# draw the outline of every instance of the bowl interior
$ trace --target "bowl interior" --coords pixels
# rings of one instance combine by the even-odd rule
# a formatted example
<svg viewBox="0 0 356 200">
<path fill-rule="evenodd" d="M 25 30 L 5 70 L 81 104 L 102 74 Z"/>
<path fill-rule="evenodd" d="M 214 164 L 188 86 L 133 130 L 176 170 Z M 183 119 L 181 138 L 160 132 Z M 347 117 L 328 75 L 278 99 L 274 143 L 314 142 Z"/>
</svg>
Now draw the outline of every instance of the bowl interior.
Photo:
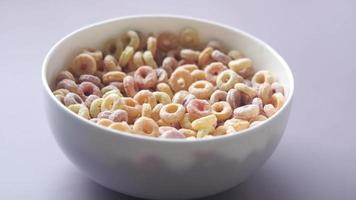
<svg viewBox="0 0 356 200">
<path fill-rule="evenodd" d="M 293 86 L 293 78 L 289 68 L 285 62 L 276 52 L 263 42 L 248 34 L 227 26 L 202 20 L 187 18 L 164 16 L 139 16 L 133 17 L 121 18 L 107 21 L 88 26 L 70 34 L 58 42 L 50 51 L 44 64 L 44 77 L 49 87 L 53 88 L 55 77 L 58 72 L 68 67 L 75 55 L 85 48 L 102 48 L 103 44 L 109 39 L 118 37 L 130 29 L 141 31 L 145 33 L 151 32 L 156 33 L 164 31 L 169 31 L 177 33 L 184 27 L 192 27 L 198 31 L 202 41 L 208 41 L 214 39 L 220 41 L 229 49 L 235 49 L 240 51 L 246 56 L 252 59 L 256 70 L 263 69 L 270 70 L 275 76 L 286 88 L 286 95 L 289 100 Z"/>
</svg>

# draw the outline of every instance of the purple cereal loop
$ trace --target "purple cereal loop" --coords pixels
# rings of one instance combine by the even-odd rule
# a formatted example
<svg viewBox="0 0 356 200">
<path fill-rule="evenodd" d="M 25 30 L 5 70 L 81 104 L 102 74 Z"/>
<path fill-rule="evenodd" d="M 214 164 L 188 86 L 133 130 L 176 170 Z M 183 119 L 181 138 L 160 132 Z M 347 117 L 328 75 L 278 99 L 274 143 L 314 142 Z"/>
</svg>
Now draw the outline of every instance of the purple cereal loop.
<svg viewBox="0 0 356 200">
<path fill-rule="evenodd" d="M 83 103 L 83 101 L 81 97 L 77 94 L 71 92 L 69 93 L 65 96 L 63 101 L 66 107 L 67 105 L 67 107 L 73 104 L 79 104 Z"/>
<path fill-rule="evenodd" d="M 127 122 L 128 120 L 128 114 L 125 110 L 119 109 L 117 110 L 116 110 L 109 115 L 108 119 L 112 120 L 114 122 L 123 122 L 123 121 Z"/>
</svg>

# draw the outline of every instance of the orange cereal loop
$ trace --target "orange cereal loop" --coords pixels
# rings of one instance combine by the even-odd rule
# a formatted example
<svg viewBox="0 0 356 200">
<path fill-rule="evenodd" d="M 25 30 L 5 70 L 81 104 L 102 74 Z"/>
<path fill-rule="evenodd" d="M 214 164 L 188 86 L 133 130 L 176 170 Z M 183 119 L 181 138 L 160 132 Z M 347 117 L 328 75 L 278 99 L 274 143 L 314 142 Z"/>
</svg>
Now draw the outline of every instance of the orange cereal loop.
<svg viewBox="0 0 356 200">
<path fill-rule="evenodd" d="M 156 71 L 149 66 L 141 66 L 135 71 L 134 76 L 135 82 L 140 89 L 146 89 L 153 88 L 156 86 L 157 82 L 157 75 Z"/>
<path fill-rule="evenodd" d="M 213 104 L 220 101 L 228 101 L 226 100 L 227 98 L 227 92 L 220 90 L 215 90 L 211 96 L 209 102 L 211 104 Z"/>
<path fill-rule="evenodd" d="M 184 117 L 185 109 L 183 105 L 179 104 L 172 103 L 170 104 L 164 105 L 161 109 L 160 114 L 160 118 L 166 122 L 169 123 L 178 123 Z"/>
<path fill-rule="evenodd" d="M 220 101 L 215 103 L 211 106 L 212 112 L 217 118 L 218 122 L 222 122 L 231 117 L 232 113 L 232 109 L 229 103 L 228 103 L 224 101 Z"/>
<path fill-rule="evenodd" d="M 212 59 L 218 62 L 220 62 L 226 65 L 231 61 L 231 58 L 229 56 L 218 50 L 214 50 L 211 54 Z"/>
<path fill-rule="evenodd" d="M 95 59 L 90 55 L 85 53 L 81 53 L 74 58 L 72 62 L 71 69 L 74 74 L 74 75 L 79 76 L 83 74 L 94 74 L 94 73 L 97 69 L 97 67 Z"/>
<path fill-rule="evenodd" d="M 204 72 L 205 71 L 207 75 L 206 74 L 206 79 L 215 85 L 217 77 L 222 71 L 227 70 L 227 67 L 220 62 L 212 62 L 204 68 Z"/>
<path fill-rule="evenodd" d="M 272 96 L 271 102 L 274 107 L 278 110 L 282 107 L 285 102 L 285 98 L 283 94 L 281 93 L 274 93 Z"/>
<path fill-rule="evenodd" d="M 200 99 L 209 99 L 214 90 L 214 86 L 209 82 L 205 80 L 201 80 L 194 82 L 189 88 L 189 92 L 195 96 L 196 97 Z"/>
<path fill-rule="evenodd" d="M 272 98 L 272 91 L 271 87 L 269 83 L 264 83 L 260 85 L 258 91 L 258 95 L 262 100 L 263 104 L 269 104 L 271 102 Z"/>
<path fill-rule="evenodd" d="M 203 67 L 210 63 L 212 61 L 211 54 L 213 52 L 213 48 L 209 47 L 207 47 L 199 54 L 198 61 L 198 65 L 201 67 Z"/>
<path fill-rule="evenodd" d="M 187 90 L 192 83 L 193 81 L 193 79 L 189 72 L 190 71 L 188 71 L 184 69 L 176 69 L 171 76 L 168 82 L 169 82 L 170 85 L 174 92 L 177 92 L 181 90 Z"/>
<path fill-rule="evenodd" d="M 206 80 L 207 78 L 207 74 L 202 70 L 200 70 L 196 69 L 198 70 L 193 70 L 191 74 L 191 77 L 192 75 L 194 81 L 202 80 Z"/>
<path fill-rule="evenodd" d="M 211 114 L 211 108 L 209 103 L 207 102 L 209 101 L 198 99 L 193 99 L 188 103 L 186 107 L 187 111 L 188 112 L 191 119 L 194 120 Z"/>
<path fill-rule="evenodd" d="M 134 101 L 135 100 L 139 103 L 137 104 L 143 105 L 144 103 L 148 103 L 152 106 L 150 107 L 155 107 L 155 106 L 157 103 L 156 98 L 153 94 L 153 93 L 148 90 L 143 90 L 139 91 L 134 97 Z"/>
<path fill-rule="evenodd" d="M 147 136 L 157 137 L 159 134 L 159 127 L 156 122 L 152 119 L 147 117 L 140 117 L 134 122 L 133 129 L 134 132 L 140 134 Z"/>
<path fill-rule="evenodd" d="M 154 119 L 156 121 L 160 120 L 160 111 L 163 106 L 163 104 L 158 104 L 152 109 L 151 118 Z"/>
<path fill-rule="evenodd" d="M 272 75 L 269 71 L 265 70 L 261 70 L 261 71 L 256 72 L 253 76 L 251 80 L 252 84 L 255 85 L 260 85 L 264 83 L 272 84 L 274 81 L 274 79 Z"/>
<path fill-rule="evenodd" d="M 127 66 L 128 62 L 130 61 L 133 56 L 134 52 L 134 48 L 130 46 L 126 46 L 126 47 L 122 53 L 121 54 L 119 60 L 119 65 L 122 67 Z"/>
<path fill-rule="evenodd" d="M 123 80 L 123 84 L 124 90 L 127 96 L 132 97 L 134 97 L 137 92 L 137 90 L 138 90 L 133 77 L 131 76 L 126 76 Z"/>
<path fill-rule="evenodd" d="M 173 93 L 170 87 L 167 83 L 159 83 L 158 85 L 157 83 L 156 90 L 162 92 L 163 92 L 169 95 L 170 98 L 173 98 Z"/>
<path fill-rule="evenodd" d="M 123 81 L 123 80 L 126 75 L 124 72 L 116 71 L 112 71 L 105 73 L 102 78 L 104 84 L 107 84 L 111 82 L 119 82 Z"/>
<path fill-rule="evenodd" d="M 120 99 L 122 99 L 123 105 L 122 109 L 126 111 L 128 114 L 128 122 L 131 123 L 138 117 L 140 116 L 141 112 L 141 106 L 137 101 L 132 98 L 128 97 L 124 97 Z"/>
<path fill-rule="evenodd" d="M 222 72 L 217 76 L 216 84 L 217 86 L 220 90 L 228 91 L 232 88 L 233 88 L 236 83 L 244 81 L 242 80 L 244 79 L 233 71 L 231 70 L 226 70 Z"/>
<path fill-rule="evenodd" d="M 160 50 L 168 52 L 167 51 L 174 49 L 178 47 L 178 37 L 174 34 L 170 32 L 164 32 L 160 34 L 159 35 L 157 39 L 157 45 Z"/>
<path fill-rule="evenodd" d="M 65 79 L 69 79 L 75 81 L 75 79 L 72 73 L 66 70 L 64 71 L 62 71 L 57 75 L 55 83 L 56 83 L 56 84 Z"/>
<path fill-rule="evenodd" d="M 153 56 L 155 56 L 157 49 L 157 40 L 156 38 L 151 36 L 151 38 L 150 36 L 147 40 L 147 50 L 151 52 Z"/>
</svg>

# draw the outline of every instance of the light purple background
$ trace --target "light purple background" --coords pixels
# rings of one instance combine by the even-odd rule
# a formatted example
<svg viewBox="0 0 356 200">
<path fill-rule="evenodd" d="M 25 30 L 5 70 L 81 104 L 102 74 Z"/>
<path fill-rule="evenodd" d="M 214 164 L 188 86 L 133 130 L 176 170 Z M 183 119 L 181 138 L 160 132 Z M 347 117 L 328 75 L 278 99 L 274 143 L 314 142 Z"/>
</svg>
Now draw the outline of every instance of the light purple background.
<svg viewBox="0 0 356 200">
<path fill-rule="evenodd" d="M 45 55 L 52 45 L 62 37 L 76 29 L 94 22 L 125 15 L 163 13 L 200 17 L 230 25 L 246 31 L 267 42 L 279 52 L 291 66 L 296 82 L 296 92 L 289 124 L 284 136 L 276 151 L 263 167 L 246 182 L 233 189 L 209 198 L 210 200 L 261 199 L 301 199 L 306 200 L 325 199 L 356 199 L 356 117 L 355 112 L 356 94 L 356 28 L 355 1 L 337 1 L 333 3 L 324 1 L 222 1 L 171 1 L 84 1 L 21 1 L 0 0 L 0 75 L 1 101 L 0 124 L 0 199 L 25 199 L 29 200 L 48 199 L 55 200 L 134 199 L 108 190 L 91 181 L 79 172 L 65 157 L 56 144 L 46 122 L 42 98 L 43 94 L 40 77 L 41 64 Z"/>
</svg>

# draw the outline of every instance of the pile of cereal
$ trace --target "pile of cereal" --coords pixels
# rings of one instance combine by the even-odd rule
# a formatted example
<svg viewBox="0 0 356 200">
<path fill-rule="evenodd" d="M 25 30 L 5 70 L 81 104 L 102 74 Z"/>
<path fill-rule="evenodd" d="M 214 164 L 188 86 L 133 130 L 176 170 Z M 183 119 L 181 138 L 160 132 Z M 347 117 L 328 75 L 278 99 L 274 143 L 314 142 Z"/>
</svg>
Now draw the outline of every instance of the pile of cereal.
<svg viewBox="0 0 356 200">
<path fill-rule="evenodd" d="M 180 138 L 193 139 L 210 137 L 233 133 L 256 125 L 270 117 L 284 104 L 285 100 L 283 86 L 277 82 L 269 71 L 262 70 L 255 72 L 251 60 L 235 50 L 228 51 L 220 42 L 214 40 L 203 45 L 200 41 L 198 33 L 193 28 L 185 28 L 177 35 L 170 32 L 161 32 L 157 37 L 151 33 L 146 35 L 140 32 L 131 30 L 121 37 L 111 39 L 105 43 L 102 50 L 94 49 L 86 49 L 74 58 L 69 69 L 59 73 L 56 79 L 56 89 L 53 93 L 66 107 L 80 116 L 100 125 L 122 132 L 162 138 Z"/>
</svg>

